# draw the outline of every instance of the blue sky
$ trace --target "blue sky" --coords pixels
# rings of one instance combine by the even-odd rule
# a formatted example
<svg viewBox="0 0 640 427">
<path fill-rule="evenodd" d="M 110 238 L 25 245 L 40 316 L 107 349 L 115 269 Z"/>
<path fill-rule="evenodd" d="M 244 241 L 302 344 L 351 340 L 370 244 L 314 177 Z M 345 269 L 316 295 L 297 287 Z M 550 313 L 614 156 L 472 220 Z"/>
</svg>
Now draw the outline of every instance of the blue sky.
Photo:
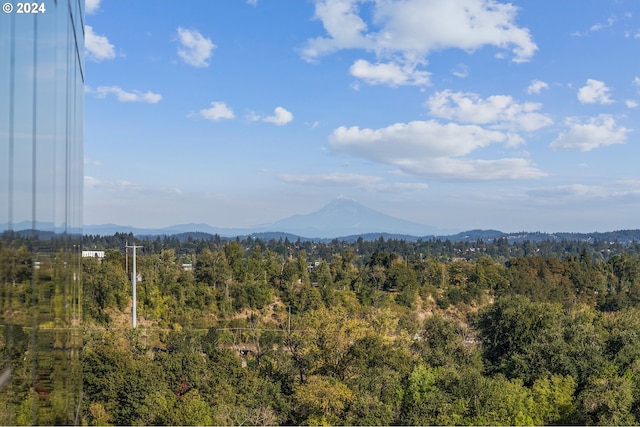
<svg viewBox="0 0 640 427">
<path fill-rule="evenodd" d="M 181 0 L 86 0 L 85 224 L 113 223 L 151 228 L 193 222 L 222 227 L 248 227 L 314 211 L 341 195 L 400 218 L 445 229 L 495 228 L 504 231 L 606 231 L 639 227 L 640 201 L 640 3 L 635 0 L 532 0 L 507 2 L 483 0 Z"/>
</svg>

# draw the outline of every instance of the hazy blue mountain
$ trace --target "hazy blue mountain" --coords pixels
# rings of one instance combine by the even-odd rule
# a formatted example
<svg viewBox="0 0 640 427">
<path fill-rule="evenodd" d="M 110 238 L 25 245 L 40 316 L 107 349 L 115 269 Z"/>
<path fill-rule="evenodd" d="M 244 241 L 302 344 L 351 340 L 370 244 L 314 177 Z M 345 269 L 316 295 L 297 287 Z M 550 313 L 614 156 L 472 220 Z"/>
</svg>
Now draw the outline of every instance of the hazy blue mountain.
<svg viewBox="0 0 640 427">
<path fill-rule="evenodd" d="M 81 230 L 74 228 L 67 229 L 64 224 L 56 225 L 52 222 L 39 221 L 35 223 L 35 231 L 43 238 L 48 238 L 56 234 L 65 233 L 70 233 L 72 234 L 81 233 Z M 26 221 L 15 222 L 10 228 L 8 223 L 4 223 L 0 224 L 0 232 L 2 232 L 10 229 L 22 235 L 27 236 L 32 233 L 34 224 L 30 221 L 24 220 Z"/>
<path fill-rule="evenodd" d="M 217 234 L 221 236 L 232 237 L 248 233 L 247 229 L 239 228 L 223 228 L 215 227 L 202 223 L 189 223 L 185 224 L 174 225 L 160 229 L 161 233 L 169 235 L 188 232 L 199 232 L 213 234 Z"/>
<path fill-rule="evenodd" d="M 354 200 L 341 196 L 331 202 L 317 211 L 307 214 L 294 215 L 267 226 L 262 226 L 260 231 L 279 231 L 306 237 L 326 238 L 374 233 L 404 234 L 408 235 L 419 236 L 442 234 L 442 231 L 434 227 L 403 220 L 380 212 L 367 207 Z"/>
<path fill-rule="evenodd" d="M 437 234 L 441 235 L 445 232 L 434 227 L 403 220 L 371 209 L 351 199 L 341 196 L 317 211 L 307 214 L 294 215 L 269 225 L 265 225 L 249 228 L 221 228 L 213 227 L 207 224 L 180 224 L 158 229 L 141 228 L 111 224 L 97 225 L 84 225 L 84 234 L 112 235 L 117 232 L 124 233 L 132 233 L 136 235 L 171 235 L 192 232 L 198 232 L 216 234 L 222 237 L 231 237 L 263 233 L 286 233 L 297 236 L 309 238 L 332 238 L 373 233 L 382 233 L 423 237 Z"/>
<path fill-rule="evenodd" d="M 132 233 L 135 235 L 171 235 L 196 232 L 201 233 L 205 233 L 213 235 L 217 234 L 221 236 L 232 237 L 249 233 L 247 229 L 229 229 L 214 227 L 207 224 L 200 224 L 191 223 L 187 224 L 180 224 L 158 229 L 124 226 L 113 224 L 91 225 L 85 225 L 83 229 L 83 234 L 112 235 L 116 233 Z"/>
</svg>

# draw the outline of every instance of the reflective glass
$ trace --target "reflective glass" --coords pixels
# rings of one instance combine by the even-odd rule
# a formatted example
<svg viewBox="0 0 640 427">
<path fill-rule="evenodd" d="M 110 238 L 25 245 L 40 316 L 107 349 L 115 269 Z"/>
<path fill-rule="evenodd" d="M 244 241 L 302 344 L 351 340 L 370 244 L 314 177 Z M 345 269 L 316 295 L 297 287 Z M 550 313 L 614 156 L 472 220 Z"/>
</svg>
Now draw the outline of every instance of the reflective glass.
<svg viewBox="0 0 640 427">
<path fill-rule="evenodd" d="M 82 227 L 84 58 L 83 0 L 46 0 L 38 13 L 18 14 L 14 4 L 13 12 L 0 14 L 0 347 L 0 424 L 81 424 L 81 378 L 80 351 L 82 345 L 81 318 L 80 242 Z"/>
</svg>

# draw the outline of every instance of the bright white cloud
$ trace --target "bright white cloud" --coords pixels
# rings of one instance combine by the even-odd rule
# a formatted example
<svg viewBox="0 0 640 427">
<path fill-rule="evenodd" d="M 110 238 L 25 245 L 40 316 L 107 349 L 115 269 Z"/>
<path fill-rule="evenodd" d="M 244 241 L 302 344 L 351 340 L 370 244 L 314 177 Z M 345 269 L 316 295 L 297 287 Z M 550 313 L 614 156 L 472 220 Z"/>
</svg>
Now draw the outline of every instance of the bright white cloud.
<svg viewBox="0 0 640 427">
<path fill-rule="evenodd" d="M 633 100 L 626 100 L 625 103 L 626 106 L 631 109 L 637 108 L 639 104 L 638 103 L 637 101 Z"/>
<path fill-rule="evenodd" d="M 510 135 L 495 131 L 487 130 L 475 125 L 459 125 L 454 123 L 442 124 L 432 121 L 415 121 L 407 123 L 397 123 L 381 129 L 361 129 L 357 127 L 340 127 L 334 130 L 329 139 L 329 145 L 335 152 L 350 155 L 385 164 L 389 164 L 399 167 L 403 172 L 415 175 L 449 179 L 511 179 L 534 178 L 545 175 L 525 159 L 511 158 L 492 160 L 484 160 L 460 158 L 480 148 L 497 143 L 508 145 L 512 143 Z"/>
<path fill-rule="evenodd" d="M 85 25 L 85 56 L 90 60 L 97 62 L 107 59 L 112 59 L 116 57 L 115 52 L 114 45 L 111 44 L 106 36 L 99 35 L 94 32 L 92 27 L 88 25 Z"/>
<path fill-rule="evenodd" d="M 177 30 L 180 43 L 180 47 L 178 49 L 178 55 L 183 59 L 186 64 L 200 68 L 209 66 L 209 59 L 211 58 L 213 50 L 217 47 L 212 41 L 212 40 L 203 36 L 200 32 L 179 27 Z"/>
<path fill-rule="evenodd" d="M 156 104 L 162 100 L 162 95 L 154 93 L 150 91 L 144 92 L 136 90 L 129 92 L 124 90 L 118 86 L 98 86 L 95 91 L 96 95 L 100 98 L 104 98 L 109 94 L 115 94 L 119 102 L 139 102 L 152 104 Z"/>
<path fill-rule="evenodd" d="M 505 48 L 511 47 L 514 54 L 514 61 L 518 62 L 527 61 L 538 48 L 531 39 L 529 31 L 518 27 L 515 23 L 517 8 L 510 4 L 503 4 L 490 0 L 410 0 L 378 2 L 374 20 L 384 24 L 377 36 L 377 41 L 383 49 L 406 51 L 413 53 L 426 54 L 435 50 L 455 48 L 471 51 L 489 45 Z"/>
<path fill-rule="evenodd" d="M 597 117 L 590 118 L 586 123 L 581 123 L 577 118 L 567 118 L 566 123 L 570 130 L 561 133 L 549 146 L 554 149 L 578 149 L 581 151 L 589 151 L 601 147 L 616 144 L 626 143 L 626 135 L 631 131 L 623 127 L 617 127 L 615 121 L 612 116 L 603 114 Z"/>
<path fill-rule="evenodd" d="M 527 29 L 519 27 L 515 22 L 517 8 L 510 4 L 504 4 L 491 0 L 389 0 L 385 1 L 359 0 L 315 0 L 315 18 L 322 21 L 328 37 L 320 37 L 308 40 L 302 54 L 304 59 L 313 60 L 338 50 L 355 48 L 374 51 L 379 55 L 391 57 L 400 53 L 409 64 L 417 59 L 424 59 L 431 51 L 454 48 L 470 51 L 489 45 L 512 50 L 515 63 L 529 60 L 537 49 Z M 368 31 L 368 25 L 360 14 L 358 4 L 366 2 L 372 3 L 373 12 L 372 25 L 377 27 L 377 31 Z"/>
<path fill-rule="evenodd" d="M 376 129 L 361 129 L 357 126 L 351 127 L 340 127 L 334 130 L 330 137 L 330 147 L 336 151 L 385 163 L 393 163 L 402 162 L 406 159 L 422 160 L 436 157 L 457 156 L 462 156 L 470 153 L 474 150 L 495 143 L 504 143 L 507 138 L 504 133 L 486 130 L 478 126 L 463 126 L 452 123 L 443 125 L 435 121 L 430 121 L 414 121 L 407 123 L 397 123 L 384 128 Z"/>
<path fill-rule="evenodd" d="M 287 124 L 293 120 L 293 114 L 284 108 L 279 106 L 274 109 L 274 115 L 265 117 L 261 119 L 262 121 L 275 124 L 275 125 L 280 126 Z"/>
<path fill-rule="evenodd" d="M 101 1 L 102 0 L 85 0 L 85 12 L 88 16 L 89 15 L 96 13 L 99 9 Z"/>
<path fill-rule="evenodd" d="M 613 102 L 609 96 L 610 89 L 606 86 L 604 82 L 592 79 L 588 79 L 585 86 L 579 89 L 577 97 L 580 102 L 584 104 L 591 104 L 595 103 L 604 104 L 608 104 Z"/>
<path fill-rule="evenodd" d="M 232 119 L 236 117 L 232 109 L 227 106 L 224 102 L 212 102 L 210 108 L 206 109 L 201 109 L 199 112 L 200 116 L 206 119 L 214 121 L 218 121 L 224 119 Z"/>
<path fill-rule="evenodd" d="M 497 128 L 506 128 L 516 130 L 534 131 L 553 124 L 552 119 L 547 115 L 536 112 L 542 108 L 541 104 L 528 102 L 520 104 L 510 96 L 502 95 L 495 95 L 482 99 L 479 95 L 472 93 L 453 92 L 446 90 L 432 94 L 427 102 L 431 116 L 474 124 L 490 124 Z"/>
<path fill-rule="evenodd" d="M 365 60 L 359 59 L 350 67 L 350 73 L 355 77 L 363 80 L 370 85 L 386 84 L 393 87 L 403 85 L 425 85 L 429 84 L 429 73 L 424 71 L 417 70 L 414 65 L 409 65 L 401 66 L 395 63 L 382 63 L 372 64 Z"/>
<path fill-rule="evenodd" d="M 374 47 L 373 41 L 361 33 L 367 29 L 367 25 L 358 15 L 357 0 L 317 0 L 315 6 L 315 18 L 322 21 L 324 27 L 329 36 L 328 38 L 320 37 L 308 40 L 306 47 L 302 49 L 302 54 L 303 58 L 309 61 L 314 61 L 319 57 L 341 49 L 358 48 L 370 49 Z"/>
<path fill-rule="evenodd" d="M 527 89 L 527 93 L 530 94 L 536 94 L 540 93 L 543 89 L 548 89 L 549 85 L 545 82 L 538 80 L 533 80 Z"/>
</svg>

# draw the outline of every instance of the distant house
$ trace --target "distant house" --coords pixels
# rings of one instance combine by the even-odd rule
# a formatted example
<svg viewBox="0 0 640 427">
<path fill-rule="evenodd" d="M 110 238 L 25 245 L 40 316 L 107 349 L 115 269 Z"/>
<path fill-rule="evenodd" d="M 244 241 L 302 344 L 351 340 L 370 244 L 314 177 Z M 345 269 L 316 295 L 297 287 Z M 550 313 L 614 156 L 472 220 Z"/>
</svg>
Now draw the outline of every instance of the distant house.
<svg viewBox="0 0 640 427">
<path fill-rule="evenodd" d="M 190 263 L 183 263 L 182 266 L 183 270 L 186 271 L 192 271 L 193 269 L 193 265 Z"/>
<path fill-rule="evenodd" d="M 82 257 L 85 258 L 95 258 L 99 260 L 102 260 L 105 256 L 105 251 L 82 251 Z"/>
<path fill-rule="evenodd" d="M 314 261 L 316 262 L 309 263 L 307 266 L 307 272 L 311 272 L 314 269 L 320 265 L 320 261 Z"/>
</svg>

